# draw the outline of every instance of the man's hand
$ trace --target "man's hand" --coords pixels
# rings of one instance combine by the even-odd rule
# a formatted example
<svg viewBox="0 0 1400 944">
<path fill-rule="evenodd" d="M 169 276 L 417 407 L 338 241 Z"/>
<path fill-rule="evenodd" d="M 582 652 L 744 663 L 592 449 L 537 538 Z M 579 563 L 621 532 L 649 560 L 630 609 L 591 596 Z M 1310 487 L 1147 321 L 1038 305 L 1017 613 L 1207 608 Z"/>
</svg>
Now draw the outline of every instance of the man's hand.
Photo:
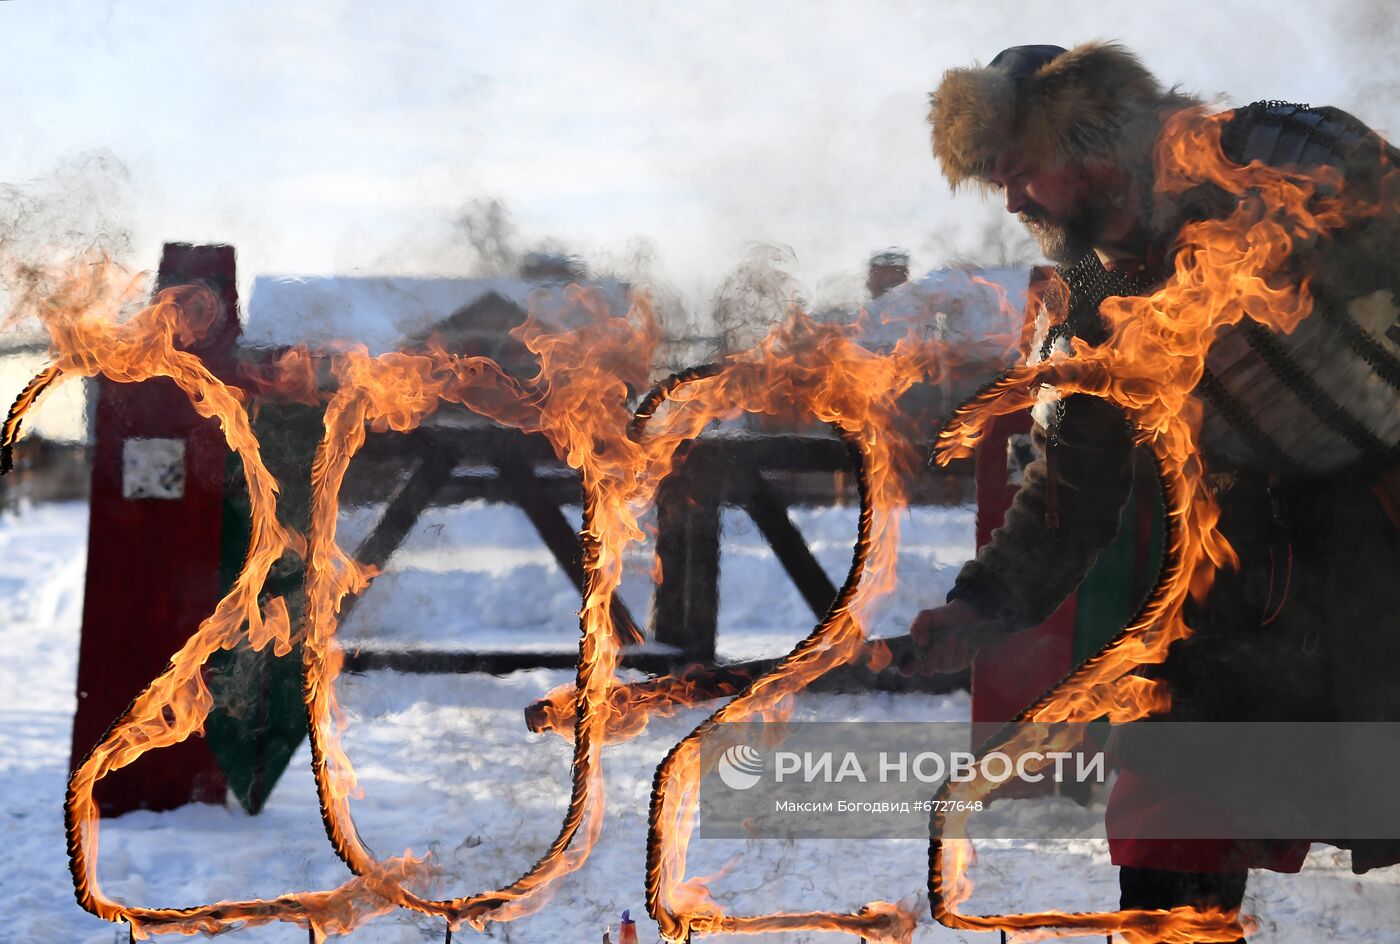
<svg viewBox="0 0 1400 944">
<path fill-rule="evenodd" d="M 970 604 L 960 600 L 955 600 L 939 607 L 919 612 L 909 628 L 914 646 L 914 654 L 900 665 L 900 673 L 908 678 L 917 673 L 925 676 L 959 671 L 969 666 L 977 648 L 996 634 L 988 631 L 996 628 L 997 624 L 988 620 Z"/>
</svg>

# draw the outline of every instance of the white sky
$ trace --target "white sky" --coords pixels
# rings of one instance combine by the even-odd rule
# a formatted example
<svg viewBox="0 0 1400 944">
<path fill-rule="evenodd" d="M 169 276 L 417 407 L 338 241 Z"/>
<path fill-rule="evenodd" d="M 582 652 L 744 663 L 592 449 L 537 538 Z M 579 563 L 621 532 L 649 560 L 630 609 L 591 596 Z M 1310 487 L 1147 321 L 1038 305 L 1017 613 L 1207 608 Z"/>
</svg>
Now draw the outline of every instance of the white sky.
<svg viewBox="0 0 1400 944">
<path fill-rule="evenodd" d="M 916 270 L 976 254 L 988 222 L 1002 215 L 970 192 L 950 198 L 928 153 L 925 98 L 945 68 L 987 60 L 1006 45 L 1117 37 L 1139 52 L 1162 79 L 1208 95 L 1226 91 L 1236 103 L 1273 98 L 1340 105 L 1380 128 L 1400 128 L 1397 34 L 1388 3 L 1258 2 L 972 2 L 895 0 L 647 3 L 567 2 L 282 2 L 155 0 L 121 4 L 70 0 L 0 1 L 0 73 L 5 133 L 0 136 L 0 182 L 71 199 L 75 239 L 98 218 L 132 233 L 131 264 L 153 269 L 162 240 L 225 241 L 238 247 L 243 285 L 258 272 L 369 274 L 412 271 L 463 275 L 471 261 L 450 221 L 472 198 L 499 197 L 528 238 L 550 237 L 595 262 L 624 257 L 637 236 L 655 245 L 657 275 L 702 301 L 755 240 L 792 246 L 803 282 L 862 271 L 868 252 L 895 244 L 913 250 Z M 113 162 L 72 163 L 95 149 L 116 158 Z"/>
</svg>

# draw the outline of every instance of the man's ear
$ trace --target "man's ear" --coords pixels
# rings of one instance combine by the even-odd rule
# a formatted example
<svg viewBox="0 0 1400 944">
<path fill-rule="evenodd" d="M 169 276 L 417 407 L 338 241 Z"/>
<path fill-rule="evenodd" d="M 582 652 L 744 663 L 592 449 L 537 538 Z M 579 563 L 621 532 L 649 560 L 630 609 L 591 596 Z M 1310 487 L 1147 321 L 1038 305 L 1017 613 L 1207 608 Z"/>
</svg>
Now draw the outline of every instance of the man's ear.
<svg viewBox="0 0 1400 944">
<path fill-rule="evenodd" d="M 1090 187 L 1099 192 L 1113 205 L 1125 205 L 1131 199 L 1134 182 L 1133 174 L 1116 162 L 1095 160 L 1082 162 L 1079 166 L 1079 174 Z"/>
<path fill-rule="evenodd" d="M 1130 178 L 1127 172 L 1115 162 L 1104 160 L 1087 160 L 1078 163 L 1079 172 L 1089 183 L 1110 185 L 1126 183 Z"/>
</svg>

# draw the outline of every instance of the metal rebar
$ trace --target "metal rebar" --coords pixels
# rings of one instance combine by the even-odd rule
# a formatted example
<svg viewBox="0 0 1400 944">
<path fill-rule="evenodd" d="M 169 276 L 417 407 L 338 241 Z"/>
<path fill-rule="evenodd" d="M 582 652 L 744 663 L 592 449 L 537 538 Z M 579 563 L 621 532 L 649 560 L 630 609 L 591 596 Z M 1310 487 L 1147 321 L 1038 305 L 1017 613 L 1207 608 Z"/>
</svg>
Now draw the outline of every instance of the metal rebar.
<svg viewBox="0 0 1400 944">
<path fill-rule="evenodd" d="M 629 699 L 634 702 L 644 700 L 653 707 L 701 702 L 735 695 L 753 680 L 772 671 L 781 661 L 780 656 L 711 666 L 691 664 L 670 673 L 631 683 L 619 683 L 620 687 L 630 693 Z M 890 650 L 893 666 L 914 665 L 919 657 L 911 634 L 869 638 L 865 653 L 876 643 Z M 972 645 L 992 645 L 1004 639 L 1004 625 L 997 619 L 963 626 L 962 635 Z M 550 699 L 542 698 L 528 704 L 524 710 L 526 726 L 533 734 L 552 730 L 549 711 L 554 706 Z"/>
<path fill-rule="evenodd" d="M 571 775 L 570 800 L 557 838 L 526 873 L 497 893 L 484 893 L 448 900 L 437 900 L 421 897 L 399 884 L 395 890 L 394 904 L 417 911 L 436 914 L 452 913 L 457 921 L 498 908 L 530 890 L 532 882 L 538 882 L 547 862 L 562 856 L 584 819 L 588 778 L 586 762 L 590 749 L 588 738 L 576 739 Z M 311 671 L 316 655 L 310 644 L 303 651 L 303 700 L 309 727 L 309 739 L 321 818 L 333 849 L 355 875 L 364 875 L 373 869 L 376 859 L 358 834 L 357 827 L 347 808 L 343 822 L 336 816 L 326 775 L 328 769 L 322 727 L 315 713 Z M 333 464 L 328 458 L 328 448 L 341 417 L 332 417 L 329 408 L 324 423 L 326 433 L 312 461 L 313 518 L 330 470 L 342 463 L 347 465 L 362 443 L 336 458 Z M 459 391 L 443 398 L 475 410 L 470 396 Z M 584 675 L 592 666 L 580 656 L 578 689 L 584 690 Z M 597 501 L 585 492 L 584 531 L 588 530 L 591 504 Z M 308 534 L 309 554 L 317 539 L 315 527 Z M 345 613 L 342 606 L 332 630 L 343 624 Z M 353 401 L 346 401 L 342 416 L 357 408 Z M 500 372 L 495 377 L 503 383 L 516 383 Z M 364 547 L 356 553 L 362 558 L 374 556 Z M 451 461 L 444 463 L 440 470 L 451 472 Z M 334 503 L 339 501 L 339 491 L 335 492 Z"/>
<path fill-rule="evenodd" d="M 19 438 L 23 417 L 44 391 L 62 376 L 62 370 L 56 365 L 49 365 L 29 381 L 17 397 L 6 416 L 3 425 L 0 429 L 0 475 L 4 475 L 13 470 L 13 450 Z"/>
<path fill-rule="evenodd" d="M 779 665 L 779 670 L 789 660 L 807 655 L 818 644 L 823 633 L 846 613 L 858 590 L 873 543 L 872 523 L 874 516 L 872 475 L 859 435 L 833 421 L 833 427 L 845 445 L 854 467 L 860 504 L 857 538 L 849 571 L 835 598 L 817 626 Z M 667 910 L 661 900 L 663 834 L 658 826 L 670 780 L 672 763 L 683 745 L 701 738 L 723 719 L 729 708 L 744 698 L 742 694 L 709 717 L 673 748 L 656 770 L 649 807 L 645 883 L 647 913 L 661 925 L 662 935 L 668 937 L 677 924 L 685 930 L 687 943 L 692 933 L 687 914 L 685 921 Z M 712 364 L 681 371 L 658 383 L 636 409 L 628 430 L 629 439 L 640 442 L 655 411 L 681 386 L 716 374 L 723 368 Z"/>
<path fill-rule="evenodd" d="M 1153 450 L 1152 455 L 1155 477 L 1161 490 L 1163 501 L 1164 553 L 1154 585 L 1131 618 L 1110 641 L 1017 714 L 1015 718 L 982 743 L 975 753 L 979 758 L 1008 740 L 1015 725 L 1033 717 L 1046 705 L 1112 655 L 1128 638 L 1133 627 L 1140 625 L 1164 600 L 1182 562 L 1180 547 L 1180 524 L 1169 511 L 1179 504 L 1179 484 L 1165 469 L 1163 457 Z M 929 878 L 928 886 L 930 911 L 935 919 L 946 926 L 953 927 L 944 895 L 942 858 L 944 815 L 936 805 L 930 819 Z M 967 401 L 954 412 L 954 418 L 970 415 L 1005 391 L 1008 375 L 1004 376 Z M 945 799 L 951 791 L 951 782 L 945 782 L 936 795 L 936 799 Z M 994 921 L 1006 915 L 977 915 L 979 919 Z M 1054 927 L 1054 923 L 1047 922 L 1027 927 Z M 1106 936 L 1107 944 L 1113 944 L 1111 931 Z M 1006 933 L 1003 929 L 1002 940 L 1006 942 Z"/>
<path fill-rule="evenodd" d="M 444 940 L 445 944 L 451 944 L 453 935 L 451 923 L 449 922 L 446 927 L 445 939 Z"/>
</svg>

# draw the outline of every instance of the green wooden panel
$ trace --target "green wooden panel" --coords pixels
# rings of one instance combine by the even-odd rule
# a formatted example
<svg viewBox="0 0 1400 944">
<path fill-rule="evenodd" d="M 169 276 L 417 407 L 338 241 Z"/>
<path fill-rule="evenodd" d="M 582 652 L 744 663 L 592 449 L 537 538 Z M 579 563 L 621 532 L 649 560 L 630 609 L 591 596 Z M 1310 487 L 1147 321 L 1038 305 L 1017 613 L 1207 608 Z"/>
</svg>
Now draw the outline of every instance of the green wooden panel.
<svg viewBox="0 0 1400 944">
<path fill-rule="evenodd" d="M 1076 666 L 1095 654 L 1128 623 L 1155 582 L 1161 561 L 1164 537 L 1163 519 L 1165 508 L 1150 457 L 1140 452 L 1134 456 L 1134 480 L 1132 490 L 1123 511 L 1118 533 L 1113 542 L 1100 556 L 1081 585 L 1076 598 L 1076 616 L 1072 646 L 1072 657 Z M 1089 736 L 1104 746 L 1109 732 L 1107 722 L 1101 719 L 1090 728 Z M 1145 562 L 1140 563 L 1141 517 L 1144 513 L 1150 516 Z"/>
<path fill-rule="evenodd" d="M 1147 456 L 1140 454 L 1135 457 L 1134 484 L 1115 539 L 1096 561 L 1078 590 L 1072 654 L 1076 666 L 1094 654 L 1126 625 L 1155 581 L 1162 554 L 1164 505 L 1151 463 Z M 1139 564 L 1139 520 L 1143 513 L 1149 514 L 1151 523 L 1145 565 Z"/>
<path fill-rule="evenodd" d="M 279 658 L 269 648 L 257 653 L 245 645 L 215 654 L 208 664 L 207 679 L 216 704 L 205 724 L 205 737 L 239 802 L 250 813 L 259 813 L 307 731 L 302 695 L 301 647 Z M 255 424 L 267 465 L 280 482 L 279 519 L 304 533 L 309 519 L 309 468 L 321 428 L 319 408 L 280 404 L 263 406 Z M 220 585 L 222 594 L 232 586 L 243 564 L 250 535 L 250 508 L 241 463 L 230 455 L 224 513 Z M 301 618 L 304 604 L 300 561 L 288 557 L 274 567 L 270 580 L 285 597 L 294 628 Z"/>
</svg>

